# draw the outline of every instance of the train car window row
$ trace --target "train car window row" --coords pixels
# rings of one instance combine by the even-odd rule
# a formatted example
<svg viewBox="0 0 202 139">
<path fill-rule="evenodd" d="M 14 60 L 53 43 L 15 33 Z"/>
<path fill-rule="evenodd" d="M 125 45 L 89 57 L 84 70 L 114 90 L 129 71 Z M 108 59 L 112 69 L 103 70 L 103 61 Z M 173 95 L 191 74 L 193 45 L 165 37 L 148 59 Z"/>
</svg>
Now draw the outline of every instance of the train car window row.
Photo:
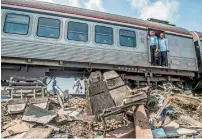
<svg viewBox="0 0 202 139">
<path fill-rule="evenodd" d="M 27 35 L 28 33 L 29 28 L 30 18 L 28 15 L 9 13 L 6 14 L 4 29 L 5 34 L 6 33 L 23 35 Z M 43 17 L 39 17 L 38 20 L 37 30 L 36 35 L 39 37 L 43 37 L 57 39 L 60 37 L 61 20 L 57 19 Z M 85 23 L 69 21 L 68 23 L 67 34 L 66 38 L 69 40 L 76 41 L 87 42 L 88 40 L 88 31 L 89 27 L 87 23 Z M 95 42 L 99 44 L 104 44 L 113 45 L 113 28 L 100 25 L 96 25 L 95 28 Z M 127 47 L 136 47 L 136 35 L 135 31 L 128 30 L 124 29 L 120 29 L 119 32 L 119 40 L 120 46 Z"/>
<path fill-rule="evenodd" d="M 113 43 L 113 29 L 110 27 L 108 27 L 96 25 L 95 28 L 95 42 L 98 43 L 103 44 L 107 44 L 112 45 Z"/>
<path fill-rule="evenodd" d="M 23 35 L 27 35 L 28 34 L 29 26 L 30 18 L 29 16 L 20 14 L 8 13 L 6 16 L 4 26 L 4 30 L 2 30 L 6 33 L 15 34 Z"/>
<path fill-rule="evenodd" d="M 71 21 L 69 22 L 68 23 L 67 39 L 69 40 L 80 41 L 87 42 L 88 40 L 88 24 L 84 23 L 74 22 Z"/>
<path fill-rule="evenodd" d="M 121 46 L 132 47 L 136 47 L 136 35 L 134 31 L 132 31 L 128 30 L 120 29 L 119 34 L 120 44 Z"/>
<path fill-rule="evenodd" d="M 38 20 L 37 32 L 37 36 L 42 37 L 53 38 L 58 39 L 60 36 L 60 20 L 56 19 L 55 19 L 40 17 Z"/>
</svg>

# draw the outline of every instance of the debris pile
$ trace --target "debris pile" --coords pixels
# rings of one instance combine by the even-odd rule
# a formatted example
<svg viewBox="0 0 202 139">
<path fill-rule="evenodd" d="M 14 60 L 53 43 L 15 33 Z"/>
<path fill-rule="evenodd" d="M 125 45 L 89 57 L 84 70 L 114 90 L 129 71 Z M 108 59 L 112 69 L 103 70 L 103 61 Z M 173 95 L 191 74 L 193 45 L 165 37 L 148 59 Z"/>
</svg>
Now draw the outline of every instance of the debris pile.
<svg viewBox="0 0 202 139">
<path fill-rule="evenodd" d="M 126 85 L 120 76 L 114 71 L 110 71 L 103 74 L 99 71 L 90 73 L 89 80 L 88 97 L 85 99 L 77 97 L 67 98 L 69 99 L 62 102 L 59 95 L 55 96 L 43 94 L 41 99 L 35 96 L 31 97 L 21 97 L 21 99 L 11 99 L 5 102 L 1 102 L 2 136 L 4 138 L 75 138 L 79 137 L 92 138 L 96 137 L 121 138 L 169 138 L 187 137 L 200 138 L 202 131 L 202 99 L 183 93 L 183 90 L 171 84 L 165 84 L 154 90 L 147 86 L 143 88 L 133 89 Z"/>
<path fill-rule="evenodd" d="M 163 104 L 158 107 L 156 112 L 149 112 L 150 123 L 153 135 L 153 136 L 158 138 L 161 137 L 180 137 L 184 136 L 191 137 L 199 136 L 200 133 L 201 135 L 202 128 L 201 124 L 202 125 L 201 121 L 202 117 L 201 106 L 202 101 L 198 98 L 192 96 L 188 96 L 184 94 L 175 93 L 171 91 L 168 92 L 163 94 L 162 99 L 163 97 Z"/>
</svg>

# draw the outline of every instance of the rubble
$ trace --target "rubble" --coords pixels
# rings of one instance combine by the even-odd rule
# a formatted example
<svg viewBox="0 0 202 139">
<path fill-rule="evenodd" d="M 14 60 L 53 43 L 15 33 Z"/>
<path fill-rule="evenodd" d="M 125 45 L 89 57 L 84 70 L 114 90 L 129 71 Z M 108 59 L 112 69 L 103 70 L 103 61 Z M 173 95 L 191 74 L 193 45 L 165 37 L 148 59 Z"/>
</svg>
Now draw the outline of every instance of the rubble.
<svg viewBox="0 0 202 139">
<path fill-rule="evenodd" d="M 28 108 L 26 108 L 25 113 L 23 115 L 22 120 L 26 121 L 39 123 L 44 124 L 48 123 L 49 122 L 54 118 L 56 117 L 56 113 L 51 111 L 45 110 L 39 107 L 35 106 L 31 104 L 30 104 Z"/>
<path fill-rule="evenodd" d="M 178 124 L 174 121 L 172 121 L 172 122 L 164 126 L 163 128 L 165 132 L 167 137 L 179 137 L 183 135 L 192 135 L 192 134 L 197 132 L 196 130 L 184 128 L 180 128 L 179 125 L 180 124 Z"/>
<path fill-rule="evenodd" d="M 5 130 L 2 134 L 2 137 L 8 137 L 12 135 L 19 134 L 17 133 L 22 133 L 30 130 L 30 128 L 34 125 L 26 122 L 21 121 L 23 120 L 15 120 L 10 123 L 4 126 L 3 127 L 4 131 Z"/>
<path fill-rule="evenodd" d="M 111 131 L 107 133 L 106 138 L 134 138 L 135 136 L 135 131 L 134 124 L 132 123 L 126 126 L 122 126 L 118 128 L 115 130 Z M 101 137 L 103 137 L 102 135 Z"/>
<path fill-rule="evenodd" d="M 49 136 L 51 133 L 53 129 L 51 128 L 32 128 L 22 137 L 25 138 L 45 138 L 49 137 Z"/>
<path fill-rule="evenodd" d="M 153 90 L 149 87 L 131 89 L 115 71 L 104 72 L 104 75 L 99 71 L 95 71 L 89 77 L 89 94 L 86 99 L 75 97 L 69 98 L 69 100 L 63 100 L 58 97 L 52 96 L 47 96 L 44 93 L 42 98 L 36 98 L 36 97 L 6 100 L 5 102 L 1 102 L 2 137 L 7 138 L 70 138 L 105 138 L 103 137 L 112 138 L 167 138 L 171 137 L 180 138 L 185 136 L 190 137 L 200 137 L 202 129 L 202 99 L 191 95 L 190 91 L 183 92 L 181 89 L 171 84 L 165 84 L 158 89 Z"/>
<path fill-rule="evenodd" d="M 26 101 L 28 100 L 24 99 L 12 99 L 14 100 L 9 100 L 7 103 L 8 113 L 11 114 L 15 114 L 24 112 L 25 107 L 27 102 Z"/>
<path fill-rule="evenodd" d="M 63 109 L 58 110 L 56 118 L 55 117 L 56 122 L 60 124 L 66 122 L 77 120 L 78 115 L 81 113 L 81 109 L 78 109 L 74 107 L 70 108 L 69 108 L 64 111 Z"/>
<path fill-rule="evenodd" d="M 48 98 L 39 98 L 35 99 L 31 98 L 30 100 L 29 98 L 30 104 L 34 104 L 32 105 L 39 107 L 43 109 L 47 109 L 48 107 L 48 100 L 49 102 Z"/>
</svg>

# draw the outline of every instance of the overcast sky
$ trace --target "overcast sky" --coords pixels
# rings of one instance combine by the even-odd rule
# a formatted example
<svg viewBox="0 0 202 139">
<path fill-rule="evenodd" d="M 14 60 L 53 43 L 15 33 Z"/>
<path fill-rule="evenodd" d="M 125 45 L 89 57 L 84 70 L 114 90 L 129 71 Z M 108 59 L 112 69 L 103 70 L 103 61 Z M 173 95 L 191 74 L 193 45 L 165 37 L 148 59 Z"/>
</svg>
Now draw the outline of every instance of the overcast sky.
<svg viewBox="0 0 202 139">
<path fill-rule="evenodd" d="M 151 18 L 155 18 L 169 21 L 169 22 L 177 25 L 177 26 L 185 28 L 189 30 L 193 30 L 202 32 L 202 0 L 40 0 L 43 1 L 67 5 L 83 8 L 95 10 L 122 15 L 132 17 L 144 19 Z"/>
</svg>

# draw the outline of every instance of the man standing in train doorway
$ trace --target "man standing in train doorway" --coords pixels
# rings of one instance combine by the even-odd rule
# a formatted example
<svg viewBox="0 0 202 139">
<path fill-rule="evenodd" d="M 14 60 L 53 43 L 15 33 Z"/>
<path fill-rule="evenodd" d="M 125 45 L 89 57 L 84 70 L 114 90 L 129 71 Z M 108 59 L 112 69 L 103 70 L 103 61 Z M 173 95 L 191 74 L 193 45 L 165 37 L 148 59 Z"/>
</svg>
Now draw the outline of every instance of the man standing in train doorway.
<svg viewBox="0 0 202 139">
<path fill-rule="evenodd" d="M 149 33 L 149 39 L 148 37 L 149 41 L 150 50 L 151 58 L 151 63 L 152 65 L 156 65 L 155 52 L 158 52 L 158 40 L 156 36 L 155 37 L 155 33 L 152 29 Z"/>
<path fill-rule="evenodd" d="M 76 87 L 75 92 L 75 94 L 80 94 L 82 91 L 82 86 L 79 79 L 76 77 L 74 78 L 74 82 L 73 91 L 75 86 Z M 80 92 L 80 90 L 81 90 L 81 91 Z"/>
</svg>

